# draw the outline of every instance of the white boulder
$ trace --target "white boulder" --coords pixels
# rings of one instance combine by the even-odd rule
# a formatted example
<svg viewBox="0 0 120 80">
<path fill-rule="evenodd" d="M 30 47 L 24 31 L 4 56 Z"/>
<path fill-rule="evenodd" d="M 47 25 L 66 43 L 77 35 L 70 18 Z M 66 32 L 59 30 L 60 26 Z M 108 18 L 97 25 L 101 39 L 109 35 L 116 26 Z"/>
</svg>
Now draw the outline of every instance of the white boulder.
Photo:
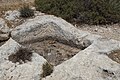
<svg viewBox="0 0 120 80">
<path fill-rule="evenodd" d="M 20 64 L 19 62 L 13 63 L 13 62 L 9 60 L 9 56 L 16 53 L 22 46 L 12 39 L 10 38 L 5 44 L 0 47 L 0 80 L 40 80 L 41 78 L 41 76 L 39 75 L 41 75 L 43 71 L 42 68 L 43 64 L 47 63 L 46 62 L 46 60 L 42 57 L 38 55 L 39 54 L 33 52 L 31 58 L 32 60 L 25 63 Z"/>
</svg>

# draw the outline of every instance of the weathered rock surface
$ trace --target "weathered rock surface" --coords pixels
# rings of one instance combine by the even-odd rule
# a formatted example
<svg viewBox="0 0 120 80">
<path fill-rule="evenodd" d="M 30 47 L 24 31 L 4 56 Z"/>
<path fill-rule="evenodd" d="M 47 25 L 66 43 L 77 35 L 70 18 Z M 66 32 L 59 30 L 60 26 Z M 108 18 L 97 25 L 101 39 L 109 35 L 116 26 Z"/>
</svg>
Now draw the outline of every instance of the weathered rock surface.
<svg viewBox="0 0 120 80">
<path fill-rule="evenodd" d="M 42 69 L 43 64 L 47 63 L 46 62 L 46 60 L 42 57 L 38 55 L 39 54 L 33 52 L 32 55 L 31 59 L 33 60 L 29 61 L 28 61 L 25 63 L 20 64 L 19 62 L 14 63 L 8 59 L 9 56 L 16 53 L 22 46 L 12 39 L 9 39 L 5 44 L 0 47 L 0 80 L 40 80 L 41 76 L 40 76 L 42 73 L 43 72 Z"/>
</svg>

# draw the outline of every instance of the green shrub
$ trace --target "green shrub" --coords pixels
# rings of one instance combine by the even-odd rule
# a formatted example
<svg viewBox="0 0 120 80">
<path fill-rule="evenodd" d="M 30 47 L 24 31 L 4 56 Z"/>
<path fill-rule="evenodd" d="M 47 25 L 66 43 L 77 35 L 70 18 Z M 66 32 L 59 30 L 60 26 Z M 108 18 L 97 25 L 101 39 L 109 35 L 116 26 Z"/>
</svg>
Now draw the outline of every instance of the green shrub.
<svg viewBox="0 0 120 80">
<path fill-rule="evenodd" d="M 77 7 L 82 3 L 76 3 L 80 0 L 35 0 L 36 8 L 38 10 L 46 13 L 51 14 L 62 17 L 63 18 L 67 20 L 69 20 L 74 17 L 73 16 L 77 17 L 76 16 L 79 11 L 79 7 Z M 76 6 L 77 4 L 78 6 Z"/>
<path fill-rule="evenodd" d="M 43 68 L 43 74 L 42 72 L 41 77 L 45 77 L 49 75 L 53 72 L 53 66 L 50 64 L 46 62 L 47 63 L 43 64 L 42 70 Z"/>
<path fill-rule="evenodd" d="M 26 18 L 34 16 L 34 11 L 33 10 L 28 7 L 30 6 L 23 6 L 20 10 L 20 16 L 24 18 Z"/>
<path fill-rule="evenodd" d="M 74 22 L 72 21 L 80 23 L 95 24 L 107 24 L 116 23 L 120 22 L 120 0 L 35 0 L 36 8 L 38 10 L 46 13 L 55 15 L 63 18 L 67 20 L 67 21 Z"/>
</svg>

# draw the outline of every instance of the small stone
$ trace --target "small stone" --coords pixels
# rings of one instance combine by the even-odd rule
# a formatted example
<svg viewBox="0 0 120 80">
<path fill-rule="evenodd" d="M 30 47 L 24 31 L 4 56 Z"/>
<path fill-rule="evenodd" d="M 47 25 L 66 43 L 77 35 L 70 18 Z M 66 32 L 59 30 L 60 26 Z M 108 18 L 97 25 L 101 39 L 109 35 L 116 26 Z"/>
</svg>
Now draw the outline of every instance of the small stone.
<svg viewBox="0 0 120 80">
<path fill-rule="evenodd" d="M 0 19 L 0 28 L 4 27 L 5 25 L 5 20 L 1 18 Z"/>
<path fill-rule="evenodd" d="M 97 28 L 93 31 L 98 32 L 98 28 Z"/>
<path fill-rule="evenodd" d="M 20 17 L 20 12 L 16 10 L 12 11 L 7 11 L 5 14 L 5 19 L 10 21 L 14 21 L 16 19 Z"/>
<path fill-rule="evenodd" d="M 52 53 L 48 53 L 48 56 L 52 55 L 50 54 Z"/>
<path fill-rule="evenodd" d="M 0 41 L 5 41 L 9 39 L 9 34 L 0 34 Z"/>
</svg>

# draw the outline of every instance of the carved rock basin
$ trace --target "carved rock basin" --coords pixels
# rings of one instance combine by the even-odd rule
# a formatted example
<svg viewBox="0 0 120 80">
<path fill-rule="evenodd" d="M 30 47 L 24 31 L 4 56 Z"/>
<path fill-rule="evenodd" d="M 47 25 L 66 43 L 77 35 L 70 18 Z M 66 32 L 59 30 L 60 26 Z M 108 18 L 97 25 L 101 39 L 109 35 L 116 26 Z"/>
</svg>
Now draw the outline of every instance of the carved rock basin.
<svg viewBox="0 0 120 80">
<path fill-rule="evenodd" d="M 12 38 L 20 44 L 32 49 L 40 55 L 47 59 L 49 63 L 55 65 L 52 73 L 43 78 L 41 78 L 43 80 L 119 80 L 120 78 L 120 64 L 111 57 L 108 55 L 112 54 L 111 52 L 115 50 L 119 50 L 120 48 L 120 42 L 111 39 L 107 39 L 97 35 L 91 34 L 87 32 L 79 30 L 69 23 L 62 19 L 51 15 L 44 15 L 33 18 L 27 21 L 21 25 L 15 28 L 11 33 Z M 17 79 L 20 80 L 32 80 L 34 79 L 32 78 L 28 78 L 24 79 Z M 39 78 L 33 78 L 36 80 L 38 80 Z M 60 57 L 60 62 L 59 60 Z"/>
</svg>

